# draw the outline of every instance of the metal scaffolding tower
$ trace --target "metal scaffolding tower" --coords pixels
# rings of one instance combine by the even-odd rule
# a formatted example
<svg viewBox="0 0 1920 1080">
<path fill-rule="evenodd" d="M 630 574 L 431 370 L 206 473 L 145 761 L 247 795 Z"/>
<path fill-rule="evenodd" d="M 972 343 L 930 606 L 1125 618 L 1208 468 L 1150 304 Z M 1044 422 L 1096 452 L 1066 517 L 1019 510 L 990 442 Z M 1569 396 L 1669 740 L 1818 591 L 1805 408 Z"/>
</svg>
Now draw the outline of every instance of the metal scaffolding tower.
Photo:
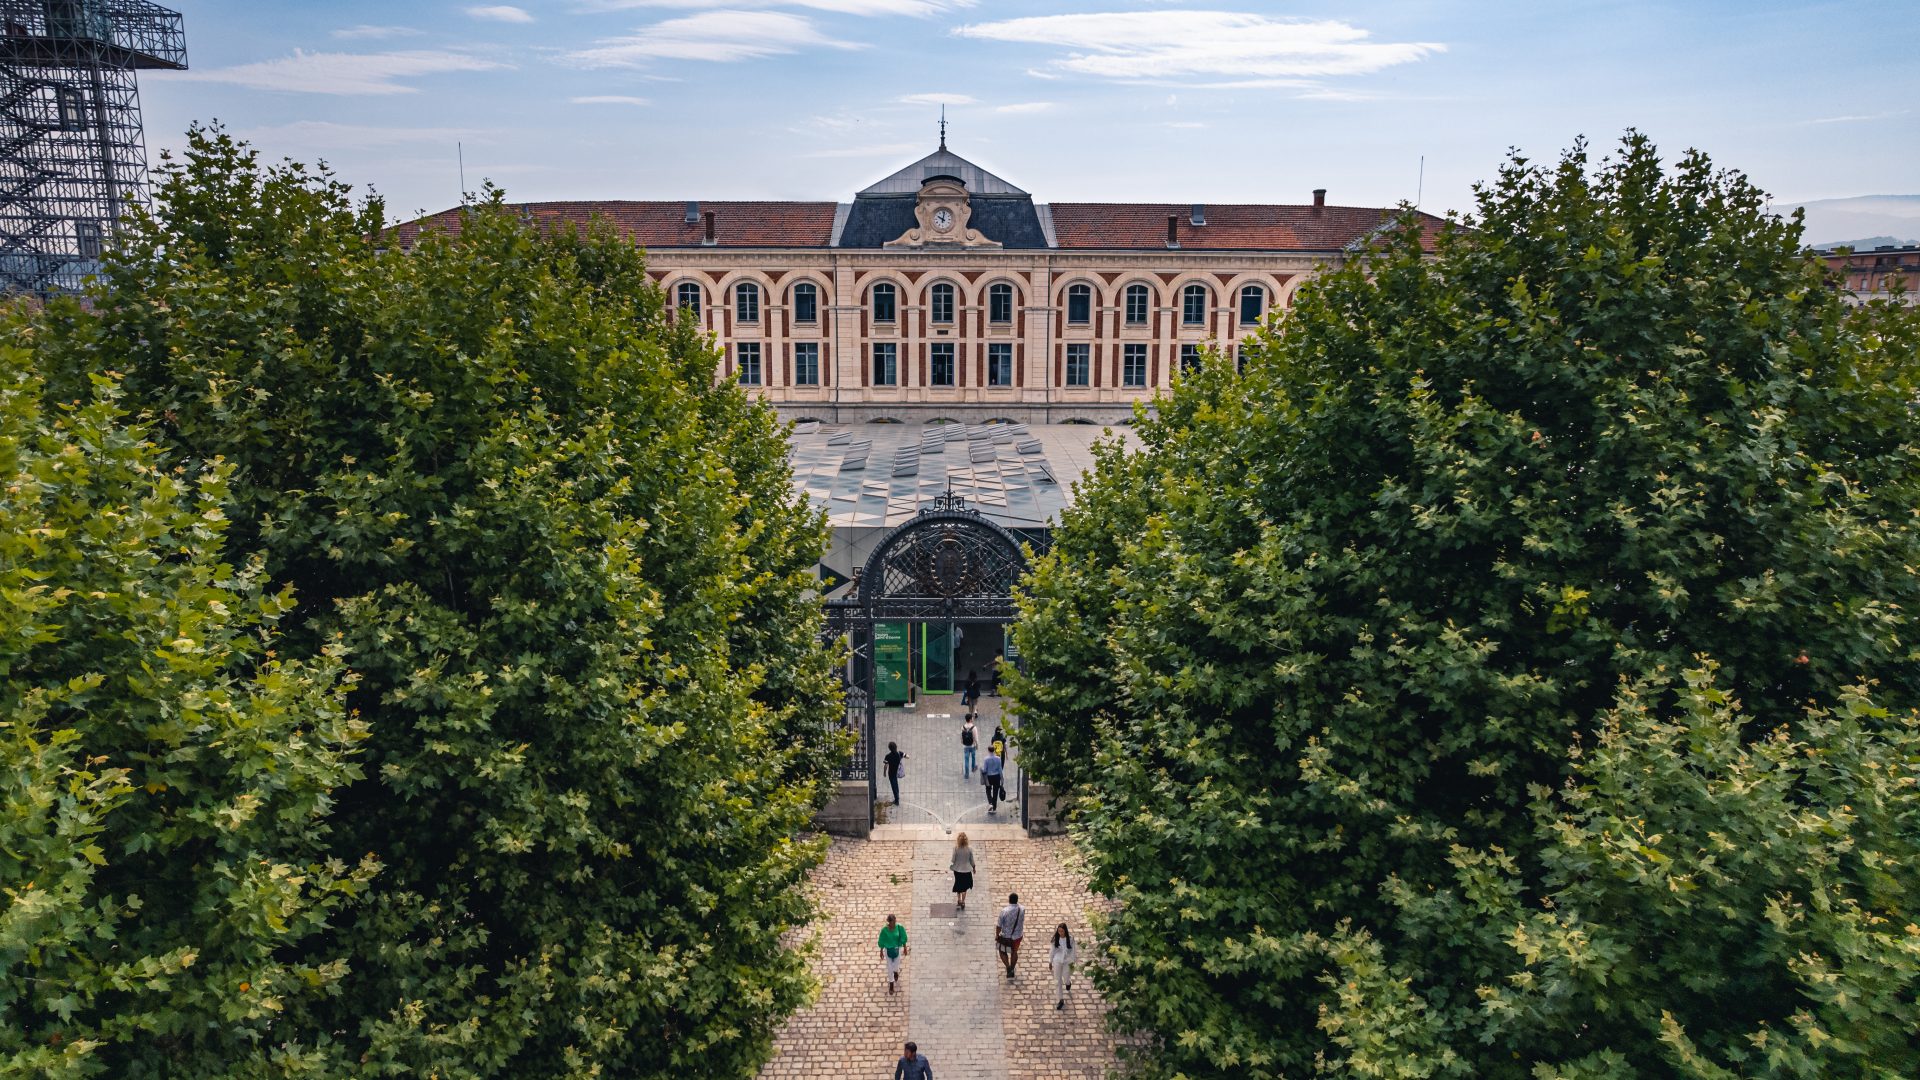
<svg viewBox="0 0 1920 1080">
<path fill-rule="evenodd" d="M 135 70 L 144 69 L 183 70 L 187 63 L 181 14 L 142 0 L 0 0 L 0 292 L 29 292 L 42 295 L 75 290 L 98 269 L 102 247 L 111 239 L 130 204 L 144 196 L 146 159 Z"/>
</svg>

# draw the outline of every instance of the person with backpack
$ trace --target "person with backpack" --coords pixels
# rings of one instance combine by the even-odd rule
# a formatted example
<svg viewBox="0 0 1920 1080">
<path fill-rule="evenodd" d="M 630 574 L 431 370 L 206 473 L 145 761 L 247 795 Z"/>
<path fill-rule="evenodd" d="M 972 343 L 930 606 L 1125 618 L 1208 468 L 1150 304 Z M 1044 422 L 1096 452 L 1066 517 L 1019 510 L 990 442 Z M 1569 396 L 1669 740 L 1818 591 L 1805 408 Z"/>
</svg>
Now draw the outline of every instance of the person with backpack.
<svg viewBox="0 0 1920 1080">
<path fill-rule="evenodd" d="M 1008 980 L 1013 980 L 1024 931 L 1024 908 L 1019 902 L 1018 893 L 1009 895 L 1009 901 L 998 917 L 996 924 L 996 944 L 1000 959 L 1005 966 Z"/>
<path fill-rule="evenodd" d="M 1078 956 L 1068 924 L 1062 922 L 1057 925 L 1051 942 L 1050 962 L 1056 984 L 1056 1010 L 1063 1010 L 1065 996 L 1071 987 L 1071 970 Z"/>
<path fill-rule="evenodd" d="M 989 807 L 989 814 L 997 813 L 997 804 L 1003 791 L 1001 784 L 1003 765 L 1001 758 L 990 749 L 988 754 L 980 766 Z"/>
<path fill-rule="evenodd" d="M 907 942 L 905 927 L 897 923 L 894 914 L 889 914 L 878 938 L 878 946 L 882 954 L 889 996 L 895 993 Z"/>
<path fill-rule="evenodd" d="M 960 741 L 963 753 L 963 779 L 970 779 L 972 771 L 976 768 L 978 734 L 975 724 L 975 714 L 969 711 L 965 716 L 960 734 Z"/>
</svg>

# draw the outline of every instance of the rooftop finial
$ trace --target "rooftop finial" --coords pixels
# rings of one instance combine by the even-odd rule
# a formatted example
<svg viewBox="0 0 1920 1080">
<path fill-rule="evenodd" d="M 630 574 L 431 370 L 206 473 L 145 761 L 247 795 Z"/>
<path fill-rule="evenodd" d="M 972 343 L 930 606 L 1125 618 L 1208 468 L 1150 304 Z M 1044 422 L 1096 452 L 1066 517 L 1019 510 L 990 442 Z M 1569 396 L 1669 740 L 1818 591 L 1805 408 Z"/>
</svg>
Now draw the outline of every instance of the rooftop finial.
<svg viewBox="0 0 1920 1080">
<path fill-rule="evenodd" d="M 941 104 L 940 126 L 940 134 L 939 149 L 946 150 L 946 130 L 947 122 L 945 116 L 945 105 Z"/>
</svg>

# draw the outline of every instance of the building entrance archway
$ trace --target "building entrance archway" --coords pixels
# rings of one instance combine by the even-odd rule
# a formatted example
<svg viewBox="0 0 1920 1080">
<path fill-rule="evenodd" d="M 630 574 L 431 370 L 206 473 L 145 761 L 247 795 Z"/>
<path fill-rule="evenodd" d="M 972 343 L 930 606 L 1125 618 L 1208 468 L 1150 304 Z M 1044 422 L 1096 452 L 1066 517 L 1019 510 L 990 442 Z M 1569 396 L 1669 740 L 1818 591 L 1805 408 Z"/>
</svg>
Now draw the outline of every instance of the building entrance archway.
<svg viewBox="0 0 1920 1080">
<path fill-rule="evenodd" d="M 846 725 L 856 733 L 858 746 L 841 779 L 867 781 L 869 809 L 879 800 L 881 781 L 876 724 L 883 707 L 902 704 L 923 712 L 933 700 L 959 703 L 968 670 L 962 663 L 979 664 L 983 648 L 992 647 L 987 663 L 1002 653 L 1001 632 L 1015 617 L 1013 593 L 1028 564 L 1021 540 L 952 493 L 937 496 L 911 519 L 886 534 L 860 569 L 850 596 L 826 603 L 826 634 L 846 641 L 846 660 L 842 670 L 846 693 Z M 915 761 L 916 768 L 942 768 L 933 761 Z M 980 670 L 982 683 L 992 682 L 991 671 Z M 960 753 L 956 743 L 951 757 L 957 766 Z"/>
</svg>

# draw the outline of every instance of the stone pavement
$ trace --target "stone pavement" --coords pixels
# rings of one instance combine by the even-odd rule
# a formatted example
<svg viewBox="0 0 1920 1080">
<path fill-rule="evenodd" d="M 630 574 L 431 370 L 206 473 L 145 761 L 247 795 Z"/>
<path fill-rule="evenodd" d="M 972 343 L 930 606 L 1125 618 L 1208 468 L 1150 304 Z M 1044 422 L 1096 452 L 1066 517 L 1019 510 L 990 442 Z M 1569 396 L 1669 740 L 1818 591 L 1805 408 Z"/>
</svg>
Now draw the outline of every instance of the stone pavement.
<svg viewBox="0 0 1920 1080">
<path fill-rule="evenodd" d="M 916 709 L 884 708 L 877 711 L 875 731 L 875 775 L 879 777 L 877 788 L 888 824 L 937 824 L 956 827 L 963 824 L 1019 823 L 1017 762 L 1009 764 L 1005 782 L 1013 804 L 1002 803 L 996 814 L 990 814 L 978 773 L 963 779 L 959 734 L 965 712 L 959 694 L 922 696 Z M 908 754 L 905 777 L 900 782 L 902 806 L 894 807 L 881 759 L 892 741 Z M 1001 717 L 1001 698 L 986 695 L 976 707 L 980 742 L 977 759 L 985 759 L 987 742 Z"/>
<path fill-rule="evenodd" d="M 911 1037 L 929 1057 L 938 1080 L 1099 1080 L 1115 1063 L 1116 1039 L 1104 1031 L 1104 1007 L 1083 973 L 1077 973 L 1065 1010 L 1055 1010 L 1046 946 L 1055 925 L 1065 920 L 1072 929 L 1084 964 L 1094 953 L 1087 917 L 1094 906 L 1067 838 L 1028 839 L 1014 826 L 969 828 L 979 869 L 967 912 L 934 915 L 933 904 L 952 904 L 949 864 L 952 840 L 940 826 L 882 826 L 870 841 L 835 840 L 827 862 L 812 879 L 826 912 L 814 965 L 824 985 L 819 1002 L 792 1019 L 776 1041 L 776 1056 L 760 1074 L 767 1080 L 889 1078 L 903 1042 Z M 1027 910 L 1027 940 L 1015 980 L 1007 981 L 994 954 L 992 925 L 1009 892 L 1018 891 Z M 875 940 L 888 911 L 902 917 L 911 939 L 900 996 L 887 997 Z"/>
</svg>

